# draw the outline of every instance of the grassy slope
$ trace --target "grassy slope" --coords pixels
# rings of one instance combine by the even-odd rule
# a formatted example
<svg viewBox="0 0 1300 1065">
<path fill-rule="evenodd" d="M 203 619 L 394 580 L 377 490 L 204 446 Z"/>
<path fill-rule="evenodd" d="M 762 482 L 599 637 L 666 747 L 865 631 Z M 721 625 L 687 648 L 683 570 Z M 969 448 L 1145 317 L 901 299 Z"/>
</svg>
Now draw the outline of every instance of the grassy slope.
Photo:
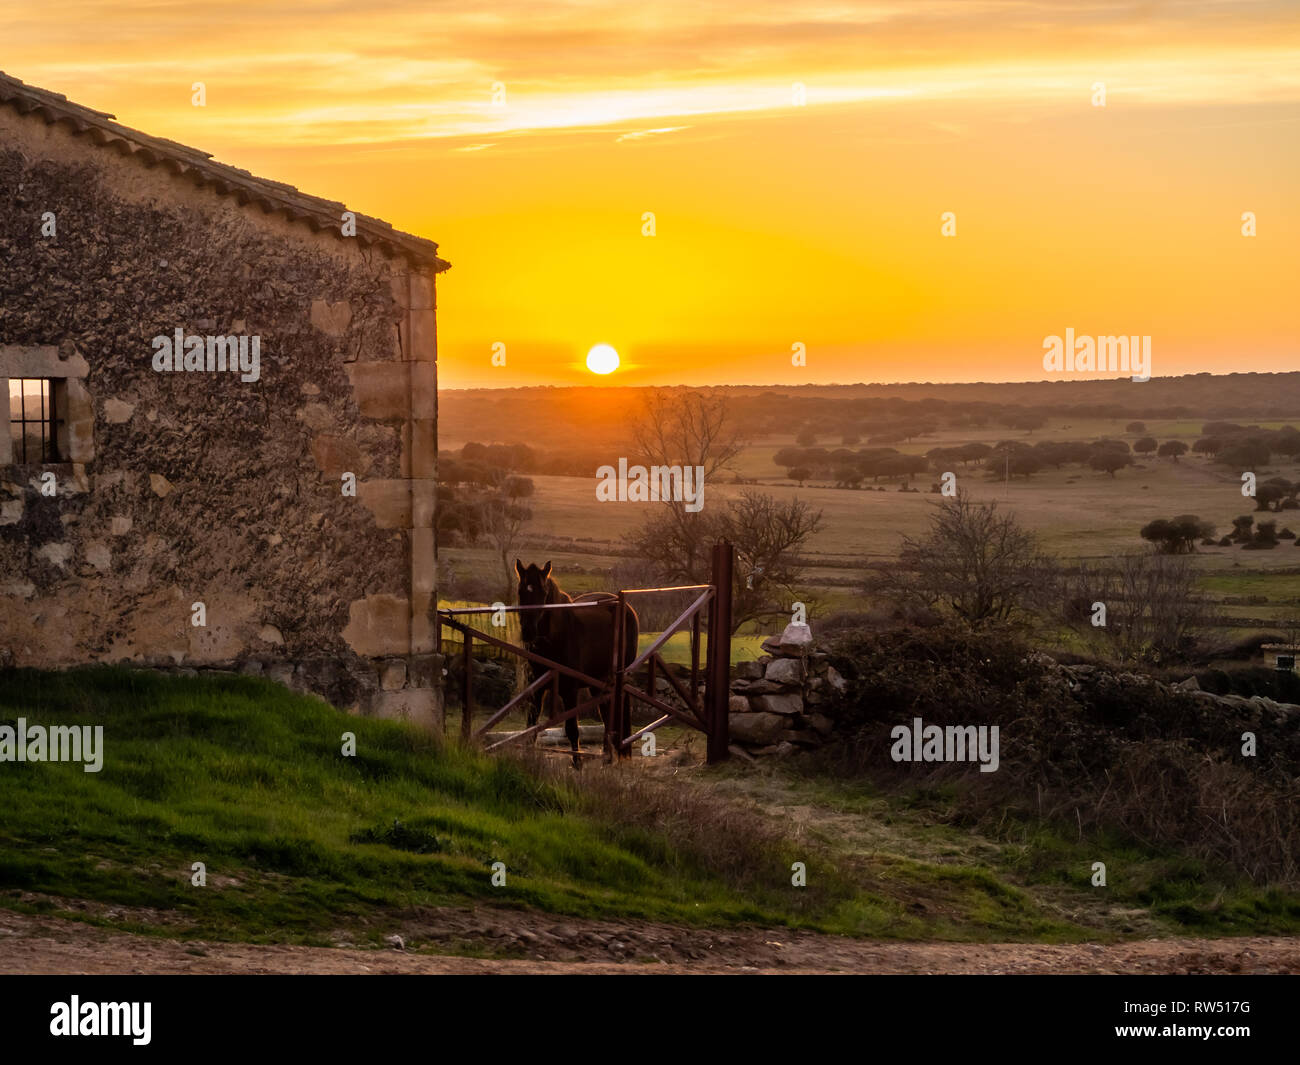
<svg viewBox="0 0 1300 1065">
<path fill-rule="evenodd" d="M 644 768 L 570 772 L 443 747 L 397 723 L 345 717 L 324 704 L 254 678 L 179 678 L 109 668 L 58 673 L 0 672 L 0 722 L 104 724 L 106 756 L 103 772 L 89 775 L 77 765 L 3 763 L 0 775 L 0 906 L 50 909 L 95 921 L 70 900 L 85 899 L 124 910 L 114 926 L 184 936 L 330 943 L 340 931 L 377 938 L 384 918 L 446 903 L 525 906 L 559 914 L 658 920 L 714 926 L 756 922 L 882 937 L 1064 940 L 1138 932 L 1282 930 L 1300 921 L 1294 902 L 1278 910 L 1267 893 L 1224 888 L 1201 869 L 1166 886 L 1162 877 L 1178 862 L 1129 850 L 1106 904 L 1146 915 L 1137 921 L 1104 908 L 1078 869 L 1093 850 L 1040 831 L 1032 839 L 991 841 L 941 823 L 947 816 L 908 796 L 875 797 L 834 784 L 732 767 L 689 783 L 664 756 Z M 808 864 L 808 888 L 790 887 L 791 862 Z M 197 860 L 207 865 L 208 887 L 190 886 L 190 869 Z M 357 734 L 357 757 L 339 756 L 343 731 Z M 490 865 L 506 863 L 507 887 L 491 887 Z M 1143 890 L 1165 892 L 1160 908 L 1144 902 Z"/>
<path fill-rule="evenodd" d="M 906 911 L 916 873 L 858 889 L 823 851 L 735 821 L 700 797 L 700 813 L 670 825 L 672 812 L 690 811 L 695 798 L 641 817 L 620 809 L 609 779 L 592 794 L 570 776 L 437 744 L 397 723 L 344 717 L 326 705 L 253 678 L 190 679 L 108 668 L 56 674 L 22 671 L 0 674 L 0 721 L 105 725 L 106 765 L 95 775 L 77 765 L 5 763 L 0 769 L 0 900 L 25 907 L 43 897 L 95 900 L 150 915 L 115 923 L 147 932 L 160 922 L 171 934 L 326 942 L 337 928 L 371 926 L 376 915 L 453 902 L 522 905 L 570 915 L 659 919 L 691 924 L 785 923 L 860 934 L 982 936 L 1078 935 L 1066 923 L 1046 918 L 1025 894 L 994 880 L 952 886 L 946 871 L 936 872 L 933 885 L 949 900 L 942 928 L 933 928 Z M 806 890 L 789 887 L 790 864 L 804 859 L 818 872 Z M 197 860 L 206 864 L 208 887 L 190 886 L 190 869 Z M 490 865 L 506 863 L 507 888 L 490 886 Z M 357 756 L 339 755 L 344 730 L 356 732 Z M 632 792 L 622 798 L 649 809 L 655 797 Z"/>
</svg>

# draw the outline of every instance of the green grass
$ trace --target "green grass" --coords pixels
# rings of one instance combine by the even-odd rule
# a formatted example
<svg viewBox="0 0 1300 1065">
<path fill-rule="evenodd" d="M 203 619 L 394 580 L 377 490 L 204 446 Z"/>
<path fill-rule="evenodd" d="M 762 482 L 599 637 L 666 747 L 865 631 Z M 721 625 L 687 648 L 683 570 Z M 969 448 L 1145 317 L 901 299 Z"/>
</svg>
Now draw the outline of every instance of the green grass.
<svg viewBox="0 0 1300 1065">
<path fill-rule="evenodd" d="M 733 666 L 738 662 L 755 660 L 763 655 L 761 644 L 766 637 L 757 635 L 733 635 L 730 644 L 730 661 Z M 661 655 L 667 663 L 690 666 L 690 634 L 683 631 L 674 634 L 660 650 Z M 660 636 L 656 633 L 642 633 L 639 640 L 639 651 L 643 652 Z M 708 643 L 708 635 L 701 635 L 700 664 L 703 669 Z"/>
<path fill-rule="evenodd" d="M 690 780 L 636 766 L 575 773 L 517 758 L 493 758 L 440 742 L 398 723 L 351 717 L 254 677 L 187 678 L 103 668 L 56 673 L 0 672 L 0 723 L 104 725 L 105 767 L 95 775 L 74 764 L 5 763 L 0 778 L 0 905 L 104 922 L 103 910 L 114 908 L 116 928 L 177 937 L 331 944 L 340 936 L 375 941 L 390 923 L 440 904 L 518 907 L 577 917 L 666 921 L 688 926 L 802 927 L 861 936 L 971 940 L 1067 940 L 1191 929 L 1221 933 L 1300 930 L 1300 907 L 1293 896 L 1221 883 L 1206 869 L 1132 846 L 1073 840 L 1044 828 L 1008 830 L 991 839 L 954 825 L 951 795 L 882 795 L 841 782 L 727 768 Z M 1087 881 L 1087 863 L 1099 856 L 1112 865 L 1107 901 L 1145 915 L 1135 923 L 1110 920 Z M 793 861 L 807 863 L 808 887 L 789 884 Z M 491 886 L 491 864 L 505 862 L 507 887 Z M 340 755 L 343 732 L 356 733 L 356 757 Z M 207 887 L 190 884 L 193 862 L 206 865 Z M 812 804 L 810 820 L 791 816 L 798 804 Z"/>
<path fill-rule="evenodd" d="M 918 892 L 918 902 L 930 910 L 933 923 L 943 927 L 943 884 L 967 890 L 956 908 L 970 917 L 979 910 L 992 928 L 1008 921 L 1007 909 L 1018 898 L 1031 900 L 1016 923 L 1023 926 L 1028 911 L 1045 915 L 1035 935 L 1043 941 L 1061 940 L 1060 919 L 1093 927 L 1101 938 L 1135 935 L 1300 935 L 1300 892 L 1250 883 L 1240 876 L 1171 850 L 1149 847 L 1114 833 L 1082 837 L 1069 825 L 1008 816 L 995 828 L 980 832 L 961 823 L 959 798 L 952 788 L 880 790 L 865 782 L 826 776 L 795 774 L 776 781 L 746 781 L 739 790 L 781 807 L 814 806 L 822 832 L 833 833 L 849 862 L 854 854 L 892 855 L 902 869 L 914 869 L 927 888 Z M 1093 886 L 1093 862 L 1106 864 L 1106 886 Z"/>
<path fill-rule="evenodd" d="M 1206 575 L 1201 578 L 1199 583 L 1206 592 L 1218 597 L 1229 596 L 1239 597 L 1252 596 L 1265 596 L 1271 604 L 1300 603 L 1300 550 L 1292 549 L 1297 553 L 1293 561 L 1297 567 L 1296 573 L 1274 574 L 1259 572 L 1221 573 Z M 1274 550 L 1284 550 L 1280 547 Z"/>
<path fill-rule="evenodd" d="M 560 913 L 634 916 L 696 922 L 772 921 L 833 917 L 831 904 L 781 907 L 779 892 L 748 900 L 707 871 L 705 858 L 685 852 L 666 839 L 584 813 L 576 793 L 520 764 L 440 745 L 398 723 L 345 717 L 325 704 L 253 678 L 189 679 L 105 669 L 53 674 L 19 671 L 0 685 L 0 721 L 104 725 L 105 763 L 100 773 L 86 773 L 79 764 L 8 763 L 0 777 L 0 887 L 170 911 L 193 931 L 246 933 L 251 937 L 316 933 L 381 907 L 407 907 L 453 901 L 510 902 Z M 501 860 L 508 869 L 508 891 L 490 885 L 490 865 Z M 209 887 L 191 887 L 190 868 L 195 861 L 206 863 Z M 357 756 L 340 755 L 343 732 L 356 733 Z"/>
<path fill-rule="evenodd" d="M 956 893 L 969 902 L 932 930 L 904 904 L 922 870 L 883 871 L 859 882 L 840 869 L 832 850 L 786 840 L 778 819 L 762 831 L 722 826 L 728 815 L 716 797 L 642 779 L 635 787 L 673 788 L 674 817 L 636 814 L 652 792 L 618 792 L 617 770 L 593 770 L 578 778 L 517 759 L 489 757 L 439 742 L 398 723 L 352 717 L 254 677 L 185 678 L 103 668 L 54 673 L 22 670 L 0 674 L 0 722 L 104 725 L 103 771 L 86 774 L 80 764 L 6 763 L 0 777 L 0 904 L 97 919 L 59 900 L 86 900 L 127 911 L 114 927 L 172 935 L 271 941 L 330 942 L 342 928 L 373 935 L 377 918 L 444 904 L 508 905 L 584 917 L 664 920 L 689 925 L 801 926 L 851 934 L 982 937 L 987 885 Z M 1026 899 L 1005 905 L 999 935 L 1032 935 L 1044 919 Z M 790 887 L 790 866 L 800 859 L 818 871 L 805 890 Z M 505 862 L 507 887 L 491 886 L 491 865 Z M 340 754 L 344 731 L 356 733 L 356 757 Z M 190 884 L 194 862 L 205 863 L 207 887 Z"/>
</svg>

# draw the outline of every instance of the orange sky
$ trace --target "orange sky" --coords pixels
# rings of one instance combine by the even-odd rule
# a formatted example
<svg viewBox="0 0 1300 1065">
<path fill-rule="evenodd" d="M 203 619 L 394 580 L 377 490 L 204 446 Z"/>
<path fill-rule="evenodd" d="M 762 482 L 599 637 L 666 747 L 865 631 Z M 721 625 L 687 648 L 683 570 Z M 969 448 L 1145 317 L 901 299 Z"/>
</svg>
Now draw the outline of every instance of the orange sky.
<svg viewBox="0 0 1300 1065">
<path fill-rule="evenodd" d="M 908 0 L 897 2 L 468 2 L 139 3 L 0 2 L 0 69 L 153 133 L 212 152 L 218 159 L 335 199 L 437 241 L 453 267 L 439 285 L 442 386 L 1040 379 L 1046 335 L 1150 334 L 1155 374 L 1300 369 L 1296 250 L 1300 245 L 1300 4 L 1248 2 L 1110 3 L 1105 0 Z M 618 348 L 624 367 L 598 380 L 581 368 L 586 350 L 602 340 Z M 1258 237 L 1241 236 L 1242 212 L 1256 213 Z M 207 106 L 191 106 L 192 82 L 206 83 Z M 940 235 L 944 211 L 956 213 L 956 237 Z M 1106 107 L 1092 106 L 1093 83 L 1105 83 Z M 657 235 L 642 236 L 643 213 L 654 212 Z M 791 365 L 793 344 L 807 348 L 807 366 Z M 490 364 L 496 342 L 505 345 L 506 366 Z"/>
</svg>

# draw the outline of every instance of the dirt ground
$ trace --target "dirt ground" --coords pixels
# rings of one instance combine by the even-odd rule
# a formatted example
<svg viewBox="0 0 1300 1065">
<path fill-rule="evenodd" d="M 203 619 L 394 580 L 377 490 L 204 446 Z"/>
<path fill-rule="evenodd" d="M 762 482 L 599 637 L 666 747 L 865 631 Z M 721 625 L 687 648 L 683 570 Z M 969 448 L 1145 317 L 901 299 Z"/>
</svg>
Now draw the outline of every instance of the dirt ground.
<svg viewBox="0 0 1300 1065">
<path fill-rule="evenodd" d="M 971 944 L 867 941 L 784 930 L 703 931 L 646 923 L 631 927 L 610 922 L 564 919 L 512 911 L 443 909 L 417 913 L 389 935 L 401 937 L 383 948 L 260 945 L 176 940 L 121 932 L 71 919 L 0 910 L 0 974 L 402 974 L 603 973 L 612 974 L 770 973 L 957 974 L 1300 974 L 1300 939 L 1259 937 L 1227 939 L 1153 939 L 1117 944 Z M 492 957 L 464 957 L 447 951 L 470 951 Z"/>
</svg>

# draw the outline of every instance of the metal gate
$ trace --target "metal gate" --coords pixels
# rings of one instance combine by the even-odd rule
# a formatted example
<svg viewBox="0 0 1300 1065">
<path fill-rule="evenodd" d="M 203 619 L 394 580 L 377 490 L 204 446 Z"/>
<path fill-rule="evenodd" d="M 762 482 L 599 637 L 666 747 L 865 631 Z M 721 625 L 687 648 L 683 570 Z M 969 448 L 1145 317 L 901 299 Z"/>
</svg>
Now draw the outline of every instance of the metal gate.
<svg viewBox="0 0 1300 1065">
<path fill-rule="evenodd" d="M 497 612 L 491 607 L 446 609 L 437 611 L 437 647 L 441 653 L 443 625 L 461 633 L 463 670 L 461 738 L 481 741 L 488 731 L 519 705 L 551 688 L 553 717 L 488 746 L 487 751 L 521 740 L 592 710 L 598 710 L 604 722 L 605 750 L 630 758 L 632 742 L 672 721 L 697 729 L 707 736 L 707 762 L 712 765 L 727 759 L 729 743 L 728 713 L 734 546 L 723 540 L 712 548 L 711 584 L 623 590 L 583 602 L 505 607 L 507 612 L 616 608 L 610 679 L 599 679 L 474 628 L 457 619 L 462 616 Z M 476 730 L 472 729 L 473 699 L 473 646 L 474 640 L 509 651 L 541 669 L 539 675 Z M 623 630 L 628 606 L 635 606 L 634 597 L 682 591 L 698 593 L 686 609 L 630 662 L 624 662 Z M 674 634 L 689 631 L 690 653 L 690 687 L 683 684 L 662 656 L 662 650 Z M 591 691 L 587 698 L 558 714 L 560 676 L 569 676 Z M 661 715 L 634 733 L 631 728 L 632 701 L 645 703 Z M 683 705 L 675 706 L 658 695 L 655 682 L 661 676 Z M 638 687 L 633 674 L 643 666 L 648 670 L 645 688 Z M 704 635 L 708 640 L 703 664 L 699 653 Z"/>
</svg>

